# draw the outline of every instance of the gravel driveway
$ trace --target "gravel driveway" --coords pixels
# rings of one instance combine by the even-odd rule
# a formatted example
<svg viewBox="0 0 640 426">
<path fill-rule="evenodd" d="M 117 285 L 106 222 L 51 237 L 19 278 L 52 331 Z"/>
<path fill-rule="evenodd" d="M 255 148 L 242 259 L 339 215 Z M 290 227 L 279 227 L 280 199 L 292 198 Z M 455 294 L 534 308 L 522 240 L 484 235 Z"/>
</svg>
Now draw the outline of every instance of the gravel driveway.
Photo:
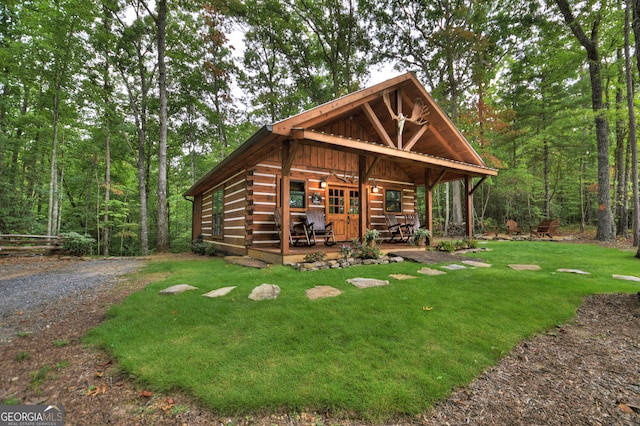
<svg viewBox="0 0 640 426">
<path fill-rule="evenodd" d="M 26 317 L 33 319 L 40 317 L 39 312 L 62 309 L 59 302 L 67 298 L 83 299 L 105 286 L 112 286 L 121 276 L 136 270 L 145 264 L 138 259 L 130 258 L 126 259 L 120 258 L 86 260 L 74 259 L 57 260 L 53 258 L 34 259 L 28 262 L 21 258 L 20 263 L 4 259 L 0 264 L 0 331 L 0 342 L 6 342 L 9 336 L 16 333 L 18 324 L 23 323 Z M 40 329 L 47 324 L 31 324 L 29 329 Z"/>
</svg>

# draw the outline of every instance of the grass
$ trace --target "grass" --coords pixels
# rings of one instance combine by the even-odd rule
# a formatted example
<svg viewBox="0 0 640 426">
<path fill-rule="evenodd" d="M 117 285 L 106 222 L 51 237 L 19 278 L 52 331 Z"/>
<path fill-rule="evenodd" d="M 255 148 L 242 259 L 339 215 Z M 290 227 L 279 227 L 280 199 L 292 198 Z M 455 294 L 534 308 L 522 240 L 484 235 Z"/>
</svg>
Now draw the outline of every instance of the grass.
<svg viewBox="0 0 640 426">
<path fill-rule="evenodd" d="M 510 351 L 520 340 L 571 320 L 584 297 L 596 293 L 639 291 L 637 283 L 611 279 L 612 274 L 637 275 L 638 263 L 632 253 L 590 245 L 526 242 L 490 242 L 488 251 L 474 255 L 493 265 L 489 268 L 465 269 L 430 278 L 415 273 L 422 266 L 412 262 L 300 273 L 288 267 L 274 266 L 264 271 L 244 268 L 216 259 L 151 263 L 142 274 L 165 273 L 168 279 L 152 284 L 109 311 L 109 320 L 89 333 L 85 340 L 104 347 L 117 357 L 122 367 L 157 391 L 186 390 L 219 415 L 244 415 L 275 411 L 295 411 L 312 410 L 376 421 L 420 413 L 447 396 L 452 389 L 463 386 Z M 252 289 L 263 283 L 277 284 L 283 289 L 278 300 L 257 302 L 246 298 Z M 343 291 L 342 296 L 311 301 L 306 298 L 304 291 L 317 285 L 331 285 Z M 390 279 L 390 286 L 359 290 L 345 281 L 355 277 Z M 159 296 L 160 289 L 186 282 L 200 289 L 174 296 Z M 210 299 L 200 296 L 207 291 L 228 286 L 238 287 L 224 298 Z M 532 263 L 541 266 L 541 271 L 513 271 L 506 266 L 513 263 Z M 583 269 L 591 275 L 579 275 L 554 272 L 559 268 Z M 389 278 L 389 274 L 413 274 L 417 279 L 400 281 Z"/>
</svg>

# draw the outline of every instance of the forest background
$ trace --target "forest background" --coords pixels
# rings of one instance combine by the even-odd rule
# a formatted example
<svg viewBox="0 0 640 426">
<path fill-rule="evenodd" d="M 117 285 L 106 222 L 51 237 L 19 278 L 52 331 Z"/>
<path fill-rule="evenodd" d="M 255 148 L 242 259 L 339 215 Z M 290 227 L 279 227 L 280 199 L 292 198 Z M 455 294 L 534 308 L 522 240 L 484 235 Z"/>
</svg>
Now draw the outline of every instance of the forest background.
<svg viewBox="0 0 640 426">
<path fill-rule="evenodd" d="M 597 227 L 596 239 L 607 241 L 622 237 L 638 241 L 638 167 L 634 93 L 640 67 L 640 0 L 493 0 L 419 0 L 408 2 L 393 0 L 212 0 L 204 3 L 193 0 L 3 0 L 0 11 L 0 233 L 52 235 L 70 231 L 95 237 L 97 254 L 131 255 L 188 250 L 191 240 L 191 203 L 182 193 L 265 123 L 272 123 L 401 72 L 413 71 L 490 167 L 499 168 L 499 175 L 473 194 L 476 229 L 503 224 L 509 218 L 527 226 L 548 217 L 560 219 L 563 226 Z M 459 219 L 459 188 L 439 184 L 434 197 L 434 216 L 439 225 Z"/>
</svg>

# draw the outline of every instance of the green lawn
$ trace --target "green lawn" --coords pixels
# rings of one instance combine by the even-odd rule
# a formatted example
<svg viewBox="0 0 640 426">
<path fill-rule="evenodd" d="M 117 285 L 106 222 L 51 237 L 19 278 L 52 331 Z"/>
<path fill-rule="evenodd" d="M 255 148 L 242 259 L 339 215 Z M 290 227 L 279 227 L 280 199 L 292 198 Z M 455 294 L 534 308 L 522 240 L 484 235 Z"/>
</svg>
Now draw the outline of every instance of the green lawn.
<svg viewBox="0 0 640 426">
<path fill-rule="evenodd" d="M 640 261 L 632 253 L 590 245 L 511 241 L 487 243 L 489 251 L 472 255 L 494 265 L 490 268 L 457 270 L 431 277 L 415 273 L 424 265 L 408 262 L 398 264 L 363 266 L 342 270 L 298 272 L 288 267 L 274 266 L 264 271 L 228 265 L 217 257 L 194 261 L 152 262 L 142 273 L 169 273 L 166 280 L 149 285 L 144 291 L 131 295 L 122 305 L 111 308 L 107 322 L 90 332 L 85 340 L 111 351 L 122 367 L 156 391 L 186 390 L 219 415 L 238 415 L 274 411 L 329 410 L 334 414 L 380 421 L 401 415 L 412 415 L 423 411 L 457 387 L 467 384 L 524 338 L 571 320 L 584 297 L 595 293 L 638 292 L 640 284 L 612 279 L 612 274 L 638 275 Z M 263 283 L 277 284 L 283 289 L 278 300 L 257 302 L 247 298 L 252 288 Z M 339 297 L 309 301 L 304 291 L 317 285 L 330 285 L 344 291 Z M 359 290 L 345 281 L 355 277 L 390 279 L 390 286 Z M 158 296 L 159 290 L 179 283 L 188 283 L 200 289 L 173 296 Z M 214 300 L 200 296 L 206 292 L 225 286 L 238 286 L 229 295 Z M 538 264 L 541 271 L 513 271 L 506 266 L 513 263 Z M 583 269 L 591 275 L 557 273 L 557 268 Z M 398 281 L 388 276 L 396 273 L 417 275 L 417 279 Z"/>
</svg>

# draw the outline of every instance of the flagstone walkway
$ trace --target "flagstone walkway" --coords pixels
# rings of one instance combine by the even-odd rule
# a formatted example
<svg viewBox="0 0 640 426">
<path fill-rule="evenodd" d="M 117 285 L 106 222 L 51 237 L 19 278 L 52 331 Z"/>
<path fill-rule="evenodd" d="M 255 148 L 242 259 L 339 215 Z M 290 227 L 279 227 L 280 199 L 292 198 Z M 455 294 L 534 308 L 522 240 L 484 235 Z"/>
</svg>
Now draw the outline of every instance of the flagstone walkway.
<svg viewBox="0 0 640 426">
<path fill-rule="evenodd" d="M 437 268 L 423 267 L 417 270 L 417 274 L 429 276 L 435 276 L 447 274 L 443 269 L 453 272 L 461 270 L 492 267 L 492 265 L 478 260 L 470 260 L 466 259 L 457 263 L 443 264 Z M 254 288 L 248 298 L 258 301 L 263 300 L 275 300 L 281 294 L 281 289 L 278 285 L 265 283 Z M 337 288 L 327 285 L 322 285 L 306 290 L 307 299 L 314 300 L 323 298 L 340 296 L 343 292 Z M 359 289 L 391 285 L 390 281 L 363 277 L 356 277 L 345 280 Z M 175 295 L 189 291 L 199 289 L 188 284 L 180 284 L 172 286 L 160 291 L 161 295 Z M 219 288 L 208 292 L 202 296 L 213 298 L 226 296 L 233 291 L 236 286 Z M 542 269 L 539 265 L 531 264 L 510 264 L 506 267 L 516 271 L 541 271 Z M 590 272 L 569 268 L 561 268 L 553 272 L 583 275 L 590 275 Z M 237 257 L 230 262 L 252 267 L 262 267 L 262 265 L 249 261 L 245 258 Z M 409 280 L 418 278 L 418 276 L 403 274 L 390 274 L 389 277 L 395 280 Z M 640 282 L 640 277 L 614 274 L 611 278 L 636 282 Z"/>
</svg>

